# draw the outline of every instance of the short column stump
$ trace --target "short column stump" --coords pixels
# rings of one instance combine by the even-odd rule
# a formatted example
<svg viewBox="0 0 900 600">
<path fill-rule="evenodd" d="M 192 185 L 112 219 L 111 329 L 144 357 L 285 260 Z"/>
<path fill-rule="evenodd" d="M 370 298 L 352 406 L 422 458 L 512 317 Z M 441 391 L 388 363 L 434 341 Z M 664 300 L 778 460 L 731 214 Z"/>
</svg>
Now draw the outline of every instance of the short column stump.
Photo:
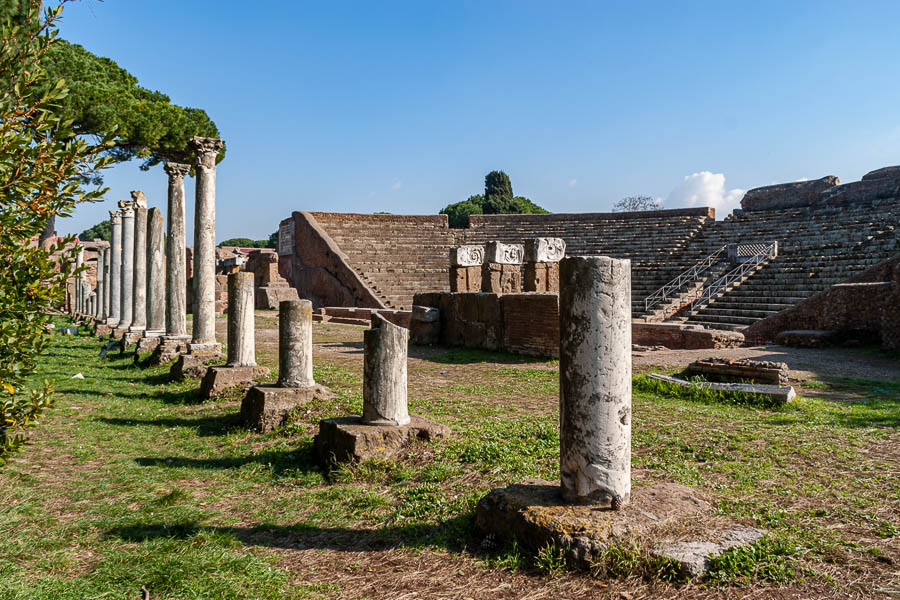
<svg viewBox="0 0 900 600">
<path fill-rule="evenodd" d="M 208 368 L 202 380 L 200 388 L 200 396 L 205 399 L 212 398 L 231 388 L 248 388 L 258 379 L 269 374 L 269 369 L 262 366 L 238 366 L 234 367 L 224 366 L 214 366 Z"/>
<path fill-rule="evenodd" d="M 273 385 L 252 386 L 242 400 L 240 415 L 243 423 L 258 432 L 263 433 L 269 432 L 286 423 L 292 411 L 298 407 L 316 400 L 328 400 L 335 397 L 335 393 L 326 387 L 319 384 L 296 388 L 280 387 Z"/>
<path fill-rule="evenodd" d="M 315 438 L 315 449 L 320 460 L 325 463 L 335 462 L 358 461 L 374 456 L 390 456 L 400 451 L 415 440 L 429 441 L 449 436 L 451 431 L 449 427 L 415 415 L 410 415 L 410 423 L 402 426 L 364 424 L 360 416 L 349 416 L 322 420 L 319 424 L 319 432 Z"/>
<path fill-rule="evenodd" d="M 523 548 L 536 552 L 549 544 L 568 549 L 567 559 L 573 566 L 587 568 L 614 540 L 650 533 L 655 529 L 691 515 L 707 512 L 711 505 L 694 490 L 680 484 L 668 483 L 632 488 L 631 502 L 619 510 L 592 505 L 568 504 L 562 498 L 559 485 L 540 480 L 530 480 L 503 488 L 494 489 L 479 501 L 476 511 L 476 525 L 483 531 L 502 539 L 515 538 Z"/>
</svg>

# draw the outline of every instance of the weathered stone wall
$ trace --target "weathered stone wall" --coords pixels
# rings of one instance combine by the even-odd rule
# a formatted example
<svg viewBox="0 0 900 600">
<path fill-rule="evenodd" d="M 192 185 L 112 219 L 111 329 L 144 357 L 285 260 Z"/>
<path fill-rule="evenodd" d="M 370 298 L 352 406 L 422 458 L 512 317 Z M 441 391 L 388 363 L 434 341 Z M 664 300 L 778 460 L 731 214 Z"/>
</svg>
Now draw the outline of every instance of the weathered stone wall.
<svg viewBox="0 0 900 600">
<path fill-rule="evenodd" d="M 900 319 L 897 312 L 900 307 L 900 254 L 898 256 L 875 266 L 845 283 L 838 284 L 805 300 L 797 305 L 752 325 L 745 333 L 748 339 L 756 341 L 772 341 L 781 331 L 800 330 L 822 330 L 836 332 L 835 339 L 869 337 L 879 339 L 885 350 L 900 350 Z"/>
<path fill-rule="evenodd" d="M 724 348 L 740 346 L 744 341 L 744 335 L 737 332 L 704 328 L 696 325 L 685 325 L 677 323 L 648 323 L 632 322 L 632 342 L 637 345 L 646 346 L 664 346 L 670 349 L 701 349 Z"/>
</svg>

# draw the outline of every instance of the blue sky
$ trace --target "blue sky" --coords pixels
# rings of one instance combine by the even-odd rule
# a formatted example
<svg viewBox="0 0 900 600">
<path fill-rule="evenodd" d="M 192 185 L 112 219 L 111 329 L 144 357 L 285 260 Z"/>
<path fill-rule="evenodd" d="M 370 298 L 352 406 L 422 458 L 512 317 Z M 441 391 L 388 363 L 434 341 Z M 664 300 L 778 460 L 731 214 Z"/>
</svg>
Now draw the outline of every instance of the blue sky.
<svg viewBox="0 0 900 600">
<path fill-rule="evenodd" d="M 509 173 L 515 191 L 554 212 L 606 211 L 622 196 L 644 194 L 664 199 L 664 206 L 716 205 L 721 219 L 747 188 L 833 174 L 848 182 L 875 168 L 900 163 L 899 2 L 465 2 L 461 1 L 248 3 L 228 0 L 83 0 L 66 7 L 60 35 L 116 62 L 138 77 L 143 86 L 167 93 L 176 104 L 205 108 L 229 145 L 218 171 L 217 237 L 266 237 L 293 210 L 430 214 L 482 190 L 485 173 L 498 168 Z M 77 233 L 107 216 L 106 212 L 132 189 L 143 189 L 152 205 L 165 207 L 166 178 L 160 166 L 144 174 L 135 163 L 118 166 L 105 177 L 111 189 L 107 203 L 80 207 L 73 218 L 58 222 L 59 231 Z"/>
</svg>

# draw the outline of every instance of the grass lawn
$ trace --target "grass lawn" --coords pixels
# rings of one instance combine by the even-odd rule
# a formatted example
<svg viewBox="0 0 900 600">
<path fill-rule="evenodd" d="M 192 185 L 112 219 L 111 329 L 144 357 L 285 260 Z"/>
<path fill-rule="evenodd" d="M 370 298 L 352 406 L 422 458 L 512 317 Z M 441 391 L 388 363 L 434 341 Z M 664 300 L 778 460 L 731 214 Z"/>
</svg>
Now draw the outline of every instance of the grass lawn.
<svg viewBox="0 0 900 600">
<path fill-rule="evenodd" d="M 238 394 L 198 404 L 196 381 L 169 383 L 168 367 L 138 368 L 129 353 L 98 358 L 100 344 L 90 336 L 56 337 L 35 378 L 55 381 L 57 403 L 35 432 L 25 452 L 0 471 L 0 600 L 29 599 L 139 598 L 142 584 L 154 598 L 643 598 L 900 598 L 900 383 L 820 377 L 790 408 L 764 409 L 667 396 L 637 382 L 634 398 L 633 449 L 634 486 L 673 480 L 697 488 L 716 506 L 716 516 L 767 529 L 771 536 L 747 549 L 724 556 L 706 579 L 695 582 L 660 581 L 666 570 L 640 545 L 612 548 L 591 574 L 567 572 L 555 548 L 530 557 L 511 545 L 487 549 L 473 526 L 474 504 L 490 489 L 528 478 L 558 479 L 558 369 L 556 363 L 482 351 L 410 349 L 410 411 L 450 425 L 454 435 L 437 443 L 413 447 L 397 460 L 376 460 L 326 473 L 312 459 L 312 437 L 321 418 L 361 413 L 362 329 L 316 323 L 316 379 L 339 393 L 336 400 L 299 411 L 293 424 L 267 436 L 252 433 L 237 423 Z M 262 313 L 257 319 L 258 358 L 275 373 L 277 322 Z"/>
</svg>

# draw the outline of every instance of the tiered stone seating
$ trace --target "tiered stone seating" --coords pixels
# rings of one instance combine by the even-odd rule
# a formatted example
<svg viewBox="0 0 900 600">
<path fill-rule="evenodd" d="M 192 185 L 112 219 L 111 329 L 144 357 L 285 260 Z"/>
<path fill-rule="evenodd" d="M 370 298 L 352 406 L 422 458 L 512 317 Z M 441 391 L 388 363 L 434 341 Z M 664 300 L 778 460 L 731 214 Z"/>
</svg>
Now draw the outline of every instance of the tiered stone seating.
<svg viewBox="0 0 900 600">
<path fill-rule="evenodd" d="M 449 290 L 448 269 L 449 248 L 458 244 L 459 230 L 449 230 L 445 215 L 424 216 L 329 213 L 310 213 L 349 259 L 349 263 L 360 278 L 387 307 L 395 309 L 410 309 L 413 294 L 420 291 Z"/>
<path fill-rule="evenodd" d="M 733 288 L 688 318 L 688 322 L 717 328 L 740 329 L 791 306 L 812 295 L 861 272 L 900 251 L 896 229 L 900 222 L 900 198 L 855 204 L 739 213 L 704 228 L 704 239 L 710 248 L 716 244 L 775 240 L 779 241 L 779 256 L 742 284 Z"/>
</svg>

